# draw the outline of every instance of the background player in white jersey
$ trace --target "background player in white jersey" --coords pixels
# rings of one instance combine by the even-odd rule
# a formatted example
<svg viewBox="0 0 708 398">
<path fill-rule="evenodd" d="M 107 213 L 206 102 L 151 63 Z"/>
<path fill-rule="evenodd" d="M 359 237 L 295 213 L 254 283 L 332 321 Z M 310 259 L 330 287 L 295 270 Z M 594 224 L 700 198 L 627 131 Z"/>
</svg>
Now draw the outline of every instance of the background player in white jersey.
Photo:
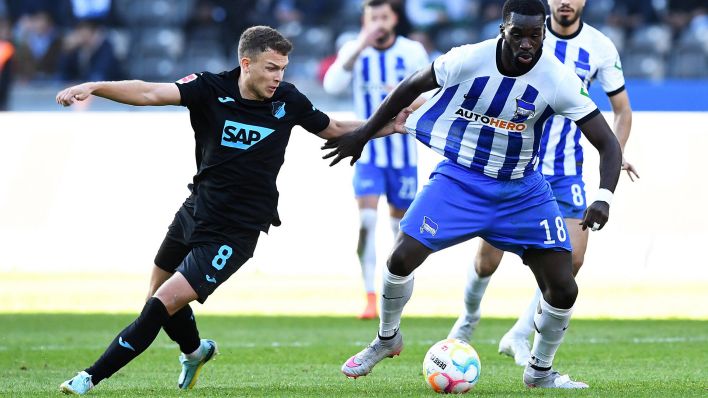
<svg viewBox="0 0 708 398">
<path fill-rule="evenodd" d="M 601 229 L 609 218 L 609 202 L 618 180 L 622 162 L 621 149 L 615 136 L 575 75 L 542 49 L 545 32 L 545 7 L 539 0 L 507 0 L 504 5 L 501 38 L 455 48 L 398 85 L 369 120 L 350 134 L 327 141 L 324 147 L 334 149 L 324 157 L 334 157 L 333 164 L 350 155 L 355 163 L 365 143 L 378 128 L 423 92 L 440 87 L 435 96 L 410 116 L 405 124 L 406 130 L 421 142 L 448 158 L 440 163 L 401 221 L 401 230 L 389 259 L 382 292 L 380 324 L 378 334 L 371 344 L 343 364 L 342 372 L 350 378 L 367 375 L 378 362 L 401 353 L 403 341 L 399 328 L 402 310 L 413 293 L 413 272 L 431 253 L 478 236 L 483 238 L 498 248 L 516 253 L 533 272 L 543 295 L 535 317 L 536 331 L 531 359 L 524 370 L 523 382 L 530 387 L 559 388 L 586 388 L 586 384 L 574 381 L 552 369 L 553 359 L 568 326 L 578 290 L 572 273 L 571 248 L 565 223 L 549 184 L 536 168 L 544 123 L 556 112 L 575 121 L 600 154 L 600 196 L 588 208 L 582 221 L 584 228 Z"/>
<path fill-rule="evenodd" d="M 362 27 L 358 39 L 345 43 L 324 78 L 324 88 L 329 93 L 340 93 L 352 84 L 357 117 L 369 118 L 392 88 L 406 77 L 429 63 L 427 53 L 421 44 L 396 34 L 397 14 L 388 0 L 363 0 Z M 390 209 L 391 227 L 395 236 L 398 232 L 400 220 L 417 192 L 417 156 L 415 139 L 410 136 L 397 134 L 374 140 L 366 146 L 355 169 L 353 184 L 360 213 L 359 240 L 357 250 L 362 269 L 362 274 L 367 295 L 367 305 L 359 319 L 373 319 L 377 317 L 375 289 L 374 285 L 376 264 L 375 233 L 377 218 L 377 206 L 380 195 L 386 194 Z"/>
<path fill-rule="evenodd" d="M 614 130 L 623 151 L 630 133 L 632 114 L 618 53 L 612 42 L 604 34 L 580 20 L 585 0 L 549 0 L 551 15 L 546 21 L 547 32 L 543 46 L 544 52 L 555 57 L 580 78 L 586 91 L 593 79 L 597 80 L 609 97 L 614 115 Z M 582 177 L 583 151 L 580 142 L 580 129 L 571 119 L 556 115 L 546 121 L 539 154 L 540 163 L 538 167 L 550 184 L 566 223 L 573 249 L 572 255 L 573 271 L 575 276 L 583 263 L 588 240 L 588 231 L 580 226 L 586 206 L 585 187 Z M 480 319 L 480 303 L 491 276 L 500 264 L 504 252 L 481 240 L 475 260 L 469 270 L 469 277 L 465 289 L 465 308 L 448 335 L 468 342 Z M 530 304 L 515 324 L 500 340 L 499 352 L 513 357 L 518 365 L 523 366 L 528 362 L 530 355 L 528 339 L 534 329 L 533 322 L 541 292 L 537 290 Z M 633 166 L 624 160 L 622 167 L 633 181 L 633 176 L 638 177 Z"/>
</svg>

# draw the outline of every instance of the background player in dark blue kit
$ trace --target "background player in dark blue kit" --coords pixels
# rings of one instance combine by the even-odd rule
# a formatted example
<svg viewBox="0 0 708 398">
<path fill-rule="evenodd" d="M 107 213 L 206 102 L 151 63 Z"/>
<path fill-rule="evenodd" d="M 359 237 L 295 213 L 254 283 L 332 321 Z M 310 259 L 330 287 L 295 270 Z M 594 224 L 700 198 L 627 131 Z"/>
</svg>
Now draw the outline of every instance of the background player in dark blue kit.
<svg viewBox="0 0 708 398">
<path fill-rule="evenodd" d="M 278 225 L 276 177 L 283 162 L 286 147 L 293 127 L 299 125 L 325 139 L 337 137 L 359 126 L 363 123 L 334 121 L 318 110 L 291 84 L 282 81 L 292 44 L 275 30 L 261 25 L 247 29 L 240 37 L 238 49 L 239 67 L 219 74 L 204 72 L 186 76 L 175 83 L 149 83 L 141 81 L 91 82 L 68 88 L 57 94 L 57 102 L 65 106 L 84 100 L 92 94 L 130 105 L 181 105 L 189 108 L 191 124 L 195 133 L 197 172 L 190 187 L 192 193 L 178 211 L 156 256 L 150 283 L 149 297 L 139 317 L 119 333 L 104 353 L 94 364 L 59 386 L 64 393 L 84 394 L 105 378 L 109 377 L 145 350 L 155 339 L 161 328 L 180 346 L 182 370 L 177 383 L 181 389 L 194 387 L 202 365 L 218 352 L 215 341 L 200 338 L 189 302 L 196 300 L 203 303 L 211 293 L 253 255 L 260 231 L 267 232 L 270 225 Z M 389 122 L 381 134 L 388 134 L 392 131 L 403 132 L 403 123 L 410 110 L 406 110 Z"/>
</svg>

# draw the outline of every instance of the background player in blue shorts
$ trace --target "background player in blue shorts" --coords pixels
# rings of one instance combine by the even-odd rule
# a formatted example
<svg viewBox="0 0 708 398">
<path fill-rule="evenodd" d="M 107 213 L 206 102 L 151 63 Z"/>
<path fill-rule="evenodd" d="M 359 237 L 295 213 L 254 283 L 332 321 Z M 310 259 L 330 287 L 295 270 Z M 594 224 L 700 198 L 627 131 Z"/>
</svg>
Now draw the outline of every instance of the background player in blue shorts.
<svg viewBox="0 0 708 398">
<path fill-rule="evenodd" d="M 571 248 L 566 226 L 548 183 L 535 167 L 545 122 L 556 112 L 573 120 L 600 153 L 600 198 L 589 206 L 582 222 L 584 228 L 601 229 L 609 218 L 609 198 L 616 187 L 622 163 L 621 149 L 615 136 L 575 75 L 541 49 L 545 32 L 545 7 L 539 0 L 506 0 L 503 9 L 503 23 L 500 28 L 501 38 L 455 48 L 398 85 L 369 120 L 351 134 L 328 141 L 324 148 L 334 149 L 324 157 L 334 157 L 332 165 L 351 155 L 353 163 L 357 160 L 365 143 L 388 120 L 423 92 L 439 87 L 439 92 L 406 120 L 406 130 L 424 144 L 445 156 L 402 220 L 401 229 L 388 262 L 388 272 L 384 278 L 378 335 L 370 345 L 343 363 L 342 372 L 350 378 L 366 375 L 384 358 L 399 355 L 404 345 L 399 329 L 401 314 L 413 291 L 413 272 L 431 253 L 478 236 L 500 249 L 517 253 L 533 272 L 543 294 L 535 321 L 537 329 L 531 358 L 524 371 L 523 382 L 530 387 L 557 388 L 587 388 L 587 384 L 562 376 L 552 368 L 553 359 L 567 329 L 578 290 L 572 273 Z"/>
<path fill-rule="evenodd" d="M 336 60 L 325 76 L 323 84 L 327 93 L 341 93 L 351 84 L 357 117 L 367 119 L 395 85 L 406 77 L 429 63 L 427 54 L 422 44 L 395 34 L 398 18 L 389 0 L 363 0 L 362 27 L 358 39 L 345 43 L 339 52 Z M 415 139 L 410 136 L 396 134 L 374 140 L 366 145 L 354 170 L 353 186 L 360 214 L 359 240 L 357 250 L 361 266 L 367 298 L 367 304 L 359 319 L 372 319 L 377 317 L 375 288 L 374 284 L 376 265 L 375 231 L 377 220 L 377 207 L 380 195 L 386 195 L 390 210 L 390 222 L 394 235 L 398 234 L 400 220 L 410 205 L 417 191 L 417 156 Z"/>
<path fill-rule="evenodd" d="M 632 119 L 632 112 L 617 50 L 613 44 L 604 34 L 582 21 L 581 17 L 585 0 L 548 0 L 551 14 L 546 21 L 546 36 L 544 42 L 544 51 L 551 54 L 580 78 L 586 91 L 593 80 L 597 80 L 609 97 L 614 115 L 614 130 L 623 151 L 629 137 Z M 583 150 L 580 144 L 580 129 L 571 119 L 556 115 L 546 121 L 539 151 L 539 169 L 550 184 L 566 223 L 573 250 L 572 255 L 573 272 L 575 276 L 583 263 L 589 232 L 580 225 L 586 209 L 585 185 L 582 178 Z M 481 239 L 474 263 L 470 266 L 464 296 L 465 308 L 450 332 L 449 337 L 469 341 L 480 320 L 480 303 L 491 276 L 499 266 L 504 252 Z M 541 294 L 537 289 L 534 298 L 514 325 L 499 341 L 499 352 L 512 357 L 518 365 L 525 366 L 530 357 L 529 336 L 534 332 L 533 321 Z M 632 164 L 623 160 L 622 170 L 626 170 L 631 180 L 638 176 Z"/>
<path fill-rule="evenodd" d="M 260 232 L 267 232 L 270 226 L 280 224 L 277 212 L 278 193 L 276 182 L 293 126 L 299 125 L 322 138 L 337 137 L 363 123 L 334 121 L 317 109 L 293 85 L 282 80 L 292 46 L 280 33 L 270 27 L 258 26 L 245 30 L 239 40 L 238 53 L 239 65 L 235 69 L 217 74 L 206 72 L 188 75 L 175 83 L 149 83 L 141 81 L 91 82 L 68 88 L 57 94 L 56 101 L 65 107 L 86 99 L 92 94 L 130 105 L 181 105 L 189 108 L 191 124 L 195 134 L 197 171 L 190 186 L 191 194 L 177 213 L 157 254 L 152 272 L 147 302 L 138 318 L 119 333 L 103 354 L 93 365 L 61 384 L 60 391 L 69 394 L 85 394 L 97 384 L 112 375 L 149 347 L 162 328 L 180 346 L 182 371 L 178 379 L 178 387 L 190 390 L 196 382 L 202 366 L 217 353 L 214 340 L 200 339 L 190 302 L 197 300 L 201 303 L 246 262 L 253 254 Z M 406 113 L 402 112 L 397 119 L 389 121 L 381 134 L 402 131 Z"/>
</svg>

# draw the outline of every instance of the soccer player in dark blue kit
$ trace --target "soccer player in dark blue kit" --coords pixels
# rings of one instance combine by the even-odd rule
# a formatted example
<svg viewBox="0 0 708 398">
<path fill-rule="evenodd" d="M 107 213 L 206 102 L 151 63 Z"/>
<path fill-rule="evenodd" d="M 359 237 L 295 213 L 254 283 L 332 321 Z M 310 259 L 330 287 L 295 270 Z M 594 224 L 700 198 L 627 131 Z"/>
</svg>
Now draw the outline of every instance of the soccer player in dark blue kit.
<svg viewBox="0 0 708 398">
<path fill-rule="evenodd" d="M 141 81 L 91 82 L 68 88 L 58 93 L 56 99 L 59 104 L 68 106 L 94 95 L 131 105 L 181 105 L 189 108 L 191 124 L 195 133 L 197 172 L 190 187 L 191 194 L 178 211 L 155 258 L 147 302 L 138 318 L 118 334 L 103 354 L 93 365 L 60 385 L 63 393 L 83 395 L 101 381 L 112 375 L 145 350 L 162 329 L 180 346 L 182 369 L 177 385 L 183 389 L 193 388 L 201 367 L 217 353 L 214 340 L 200 339 L 190 302 L 196 300 L 201 303 L 252 256 L 261 230 L 267 232 L 270 225 L 278 225 L 276 177 L 282 165 L 291 130 L 296 124 L 324 139 L 337 137 L 361 125 L 360 121 L 344 122 L 333 120 L 313 106 L 309 100 L 292 85 L 282 80 L 292 46 L 280 33 L 269 27 L 257 26 L 247 29 L 240 38 L 238 49 L 239 66 L 230 71 L 214 74 L 207 72 L 188 75 L 175 83 L 150 83 Z M 403 131 L 403 124 L 410 110 L 406 109 L 382 129 L 381 135 Z"/>
</svg>

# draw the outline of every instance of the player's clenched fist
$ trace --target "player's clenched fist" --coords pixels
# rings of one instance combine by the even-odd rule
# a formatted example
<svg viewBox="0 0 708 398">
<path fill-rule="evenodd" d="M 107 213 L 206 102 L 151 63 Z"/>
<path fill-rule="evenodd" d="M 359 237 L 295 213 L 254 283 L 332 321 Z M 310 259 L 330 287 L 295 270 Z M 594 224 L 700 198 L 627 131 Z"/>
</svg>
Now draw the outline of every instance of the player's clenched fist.
<svg viewBox="0 0 708 398">
<path fill-rule="evenodd" d="M 65 106 L 69 106 L 78 101 L 82 101 L 88 98 L 91 94 L 91 90 L 88 84 L 81 84 L 79 85 L 73 86 L 65 89 L 59 92 L 56 97 L 56 102 L 61 105 Z"/>
<path fill-rule="evenodd" d="M 602 229 L 607 222 L 609 217 L 609 204 L 604 201 L 595 201 L 586 209 L 584 218 L 581 223 L 583 231 L 589 228 L 594 231 Z"/>
</svg>

